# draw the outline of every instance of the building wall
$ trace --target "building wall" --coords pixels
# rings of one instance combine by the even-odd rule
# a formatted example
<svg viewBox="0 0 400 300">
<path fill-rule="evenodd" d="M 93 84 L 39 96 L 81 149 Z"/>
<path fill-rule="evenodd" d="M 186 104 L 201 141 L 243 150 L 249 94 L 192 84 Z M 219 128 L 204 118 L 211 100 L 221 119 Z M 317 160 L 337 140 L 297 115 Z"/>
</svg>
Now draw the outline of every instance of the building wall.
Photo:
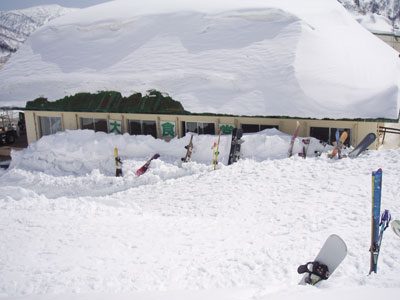
<svg viewBox="0 0 400 300">
<path fill-rule="evenodd" d="M 399 149 L 400 147 L 400 123 L 383 123 L 385 124 L 381 124 L 380 130 L 379 139 L 379 145 L 380 143 L 382 149 Z"/>
<path fill-rule="evenodd" d="M 400 36 L 391 35 L 387 34 L 373 34 L 376 36 L 392 47 L 399 52 L 400 52 Z"/>
<path fill-rule="evenodd" d="M 374 122 L 342 121 L 317 120 L 297 119 L 245 117 L 211 116 L 193 115 L 172 115 L 138 114 L 104 113 L 76 112 L 33 111 L 32 111 L 25 111 L 28 143 L 34 142 L 40 138 L 40 130 L 39 117 L 61 117 L 62 130 L 75 130 L 81 128 L 80 118 L 88 118 L 114 120 L 121 121 L 122 129 L 122 133 L 128 132 L 128 120 L 151 120 L 156 121 L 157 127 L 157 137 L 168 140 L 173 137 L 163 137 L 161 133 L 162 132 L 161 125 L 162 122 L 171 122 L 176 124 L 175 136 L 182 137 L 185 133 L 182 127 L 182 122 L 197 122 L 214 123 L 217 130 L 221 124 L 229 124 L 240 129 L 243 124 L 254 124 L 275 126 L 279 126 L 279 130 L 288 134 L 292 134 L 295 130 L 297 121 L 300 122 L 299 136 L 307 137 L 310 136 L 310 127 L 317 127 L 340 128 L 347 128 L 351 130 L 351 136 L 350 145 L 357 145 L 367 134 L 371 132 L 379 134 L 379 126 L 396 126 L 400 127 L 398 123 L 390 123 L 386 124 Z M 379 138 L 378 140 L 368 148 L 373 149 L 377 149 L 379 145 Z M 389 137 L 399 139 L 398 143 L 400 144 L 400 135 Z M 391 140 L 392 145 L 396 143 Z"/>
</svg>

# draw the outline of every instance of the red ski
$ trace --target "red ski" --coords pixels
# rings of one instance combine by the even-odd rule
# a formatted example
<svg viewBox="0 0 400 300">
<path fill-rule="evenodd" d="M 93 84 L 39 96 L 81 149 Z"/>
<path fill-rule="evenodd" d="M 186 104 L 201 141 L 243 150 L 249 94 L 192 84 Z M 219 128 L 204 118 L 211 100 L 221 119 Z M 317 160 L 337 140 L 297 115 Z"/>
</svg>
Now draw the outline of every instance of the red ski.
<svg viewBox="0 0 400 300">
<path fill-rule="evenodd" d="M 149 167 L 152 160 L 155 159 L 159 158 L 160 156 L 161 155 L 157 153 L 155 154 L 140 168 L 136 171 L 136 175 L 139 176 L 145 173 Z"/>
<path fill-rule="evenodd" d="M 300 125 L 299 121 L 297 121 L 297 123 L 295 131 L 290 144 L 288 155 L 290 158 L 293 154 L 293 148 L 296 137 L 297 138 Z"/>
</svg>

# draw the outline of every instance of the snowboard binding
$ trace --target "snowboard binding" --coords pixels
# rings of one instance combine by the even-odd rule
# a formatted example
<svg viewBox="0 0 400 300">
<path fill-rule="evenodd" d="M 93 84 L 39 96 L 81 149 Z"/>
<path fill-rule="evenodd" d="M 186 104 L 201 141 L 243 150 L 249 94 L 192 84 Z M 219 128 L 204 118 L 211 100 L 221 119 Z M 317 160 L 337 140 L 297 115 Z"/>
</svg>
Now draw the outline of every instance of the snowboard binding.
<svg viewBox="0 0 400 300">
<path fill-rule="evenodd" d="M 315 262 L 309 262 L 305 264 L 298 267 L 297 271 L 299 274 L 308 273 L 308 276 L 305 278 L 305 282 L 308 284 L 314 285 L 318 282 L 322 280 L 326 280 L 330 277 L 330 273 L 327 266 L 323 264 L 321 264 L 317 261 L 313 261 Z"/>
</svg>

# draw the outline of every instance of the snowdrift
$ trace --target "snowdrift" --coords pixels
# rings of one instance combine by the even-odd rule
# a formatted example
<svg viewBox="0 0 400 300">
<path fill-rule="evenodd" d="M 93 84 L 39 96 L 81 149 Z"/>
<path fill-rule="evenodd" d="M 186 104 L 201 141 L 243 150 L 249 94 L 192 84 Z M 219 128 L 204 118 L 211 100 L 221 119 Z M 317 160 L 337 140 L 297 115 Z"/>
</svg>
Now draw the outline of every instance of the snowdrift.
<svg viewBox="0 0 400 300">
<path fill-rule="evenodd" d="M 369 261 L 371 198 L 371 171 L 383 168 L 382 207 L 390 210 L 394 219 L 400 219 L 399 185 L 400 169 L 400 150 L 369 151 L 354 159 L 328 159 L 325 151 L 321 157 L 286 157 L 291 137 L 273 129 L 243 136 L 243 158 L 233 165 L 225 166 L 230 135 L 221 138 L 221 162 L 217 171 L 211 171 L 211 146 L 216 136 L 194 135 L 195 152 L 191 163 L 181 163 L 189 136 L 166 143 L 148 136 L 122 136 L 79 130 L 63 132 L 44 137 L 21 152 L 12 152 L 12 164 L 8 170 L 0 170 L 0 299 L 43 300 L 164 299 L 168 300 L 199 299 L 238 299 L 247 300 L 324 298 L 349 300 L 359 297 L 372 300 L 377 297 L 394 298 L 400 293 L 399 272 L 400 268 L 399 239 L 390 229 L 385 231 L 377 272 L 368 277 Z M 301 277 L 296 272 L 298 266 L 313 259 L 326 238 L 332 233 L 339 234 L 347 244 L 349 254 L 333 275 L 318 288 L 298 285 Z M 114 177 L 113 149 L 116 145 L 123 160 L 124 177 Z M 144 175 L 138 177 L 133 173 L 155 152 L 162 154 Z M 295 145 L 295 152 L 302 150 L 299 137 Z M 313 140 L 310 146 L 321 147 L 319 141 Z"/>
<path fill-rule="evenodd" d="M 55 100 L 80 92 L 95 92 L 101 90 L 119 90 L 124 96 L 153 89 L 168 93 L 175 99 L 181 102 L 186 110 L 196 113 L 208 112 L 225 114 L 327 118 L 398 118 L 400 61 L 397 52 L 361 27 L 336 0 L 303 0 L 299 1 L 281 0 L 257 1 L 221 0 L 215 1 L 151 0 L 141 3 L 135 1 L 117 0 L 77 11 L 48 23 L 33 34 L 0 72 L 0 105 L 21 105 L 40 96 Z"/>
<path fill-rule="evenodd" d="M 148 136 L 141 135 L 137 136 L 128 134 L 120 135 L 109 134 L 90 130 L 68 130 L 44 137 L 35 142 L 30 144 L 28 148 L 21 151 L 13 151 L 11 164 L 10 168 L 34 170 L 55 176 L 76 175 L 82 176 L 96 170 L 105 175 L 109 176 L 115 174 L 114 150 L 116 146 L 124 163 L 125 172 L 133 173 L 148 159 L 155 153 L 162 155 L 159 160 L 175 167 L 181 167 L 181 158 L 185 156 L 186 152 L 185 146 L 189 143 L 191 132 L 182 138 L 175 138 L 168 142 Z M 259 161 L 270 159 L 280 159 L 288 157 L 288 149 L 292 136 L 283 133 L 275 129 L 267 129 L 257 133 L 245 134 L 242 139 L 244 142 L 241 148 L 241 159 L 248 158 Z M 194 151 L 191 158 L 191 162 L 210 166 L 212 161 L 212 145 L 219 137 L 215 135 L 201 135 L 193 134 Z M 231 142 L 231 135 L 222 135 L 220 140 L 219 161 L 220 165 L 227 165 Z M 332 149 L 329 145 L 325 147 L 315 138 L 308 138 L 312 141 L 307 151 L 311 156 L 315 156 L 314 152 Z M 297 138 L 294 147 L 295 154 L 302 151 L 302 145 L 301 138 Z M 157 160 L 151 163 L 157 165 Z"/>
</svg>

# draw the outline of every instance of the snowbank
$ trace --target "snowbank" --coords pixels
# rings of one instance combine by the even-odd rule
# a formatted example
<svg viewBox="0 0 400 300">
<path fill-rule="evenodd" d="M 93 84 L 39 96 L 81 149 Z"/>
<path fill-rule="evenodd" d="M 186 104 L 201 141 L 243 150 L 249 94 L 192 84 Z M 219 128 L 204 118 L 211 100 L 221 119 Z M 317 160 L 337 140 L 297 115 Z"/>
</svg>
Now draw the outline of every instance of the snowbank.
<svg viewBox="0 0 400 300">
<path fill-rule="evenodd" d="M 109 135 L 82 130 L 63 132 L 40 139 L 25 150 L 12 153 L 13 160 L 10 169 L 0 173 L 0 299 L 14 300 L 127 299 L 240 299 L 244 300 L 321 298 L 350 300 L 359 297 L 363 299 L 394 298 L 400 293 L 399 271 L 400 267 L 399 238 L 389 229 L 385 232 L 379 259 L 378 273 L 367 276 L 369 265 L 371 192 L 371 171 L 383 168 L 382 207 L 390 210 L 394 219 L 399 219 L 400 205 L 399 166 L 400 150 L 368 151 L 356 159 L 327 159 L 328 148 L 320 157 L 286 157 L 291 137 L 274 130 L 244 135 L 243 158 L 231 166 L 220 163 L 217 171 L 211 171 L 211 146 L 216 136 L 194 136 L 193 162 L 181 164 L 188 138 L 175 139 L 168 143 L 148 137 Z M 298 285 L 301 276 L 296 273 L 297 266 L 312 260 L 326 238 L 334 232 L 346 241 L 349 252 L 343 263 L 330 278 L 318 288 Z M 154 151 L 162 154 L 144 175 L 138 177 L 133 174 Z M 124 177 L 114 177 L 113 149 L 117 145 L 123 160 Z M 223 136 L 221 142 L 221 156 L 225 161 L 229 136 Z M 296 141 L 295 152 L 301 151 L 300 138 Z M 314 140 L 315 148 L 321 145 Z"/>
<path fill-rule="evenodd" d="M 82 176 L 96 170 L 105 175 L 109 176 L 115 173 L 114 148 L 118 148 L 119 154 L 127 169 L 131 169 L 131 175 L 148 159 L 155 153 L 159 153 L 162 161 L 177 167 L 181 165 L 181 159 L 186 153 L 185 147 L 189 142 L 191 133 L 182 138 L 175 138 L 168 142 L 148 136 L 141 135 L 137 136 L 127 134 L 121 135 L 116 135 L 88 130 L 67 130 L 53 135 L 45 136 L 36 142 L 30 144 L 28 148 L 21 151 L 13 151 L 11 168 L 40 171 L 53 176 L 76 175 Z M 288 156 L 288 146 L 292 137 L 275 129 L 267 129 L 261 132 L 244 135 L 241 153 L 241 158 L 249 158 L 259 161 L 270 159 L 281 159 Z M 218 137 L 214 135 L 193 135 L 194 151 L 190 161 L 200 164 L 210 164 L 212 160 L 212 144 L 217 141 Z M 219 159 L 220 164 L 227 165 L 228 161 L 231 139 L 231 135 L 222 135 L 220 140 Z M 329 150 L 333 148 L 329 145 L 325 147 L 315 138 L 309 138 L 311 142 L 308 151 L 313 157 L 315 151 Z M 302 152 L 302 145 L 301 138 L 298 138 L 294 146 L 294 153 Z M 152 164 L 158 164 L 155 160 Z"/>
</svg>

